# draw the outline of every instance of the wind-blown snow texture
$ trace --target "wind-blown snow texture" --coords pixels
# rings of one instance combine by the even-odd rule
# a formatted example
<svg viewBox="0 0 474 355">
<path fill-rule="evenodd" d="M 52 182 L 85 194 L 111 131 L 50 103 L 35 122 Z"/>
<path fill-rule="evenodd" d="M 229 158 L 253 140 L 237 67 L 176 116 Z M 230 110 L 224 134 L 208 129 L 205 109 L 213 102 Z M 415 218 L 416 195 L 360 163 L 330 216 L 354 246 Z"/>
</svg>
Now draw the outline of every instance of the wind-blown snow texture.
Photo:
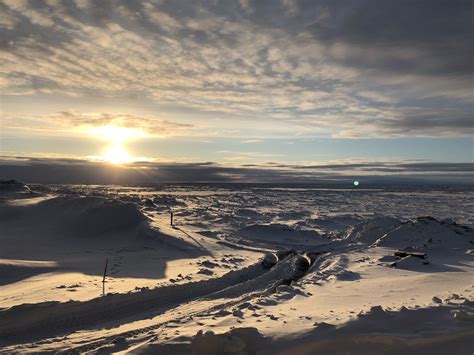
<svg viewBox="0 0 474 355">
<path fill-rule="evenodd" d="M 80 352 L 105 353 L 118 352 L 174 354 L 311 354 L 320 352 L 339 353 L 390 353 L 471 354 L 474 349 L 474 283 L 474 192 L 463 188 L 437 189 L 404 188 L 352 189 L 329 189 L 304 186 L 220 185 L 137 187 L 101 186 L 27 186 L 17 181 L 5 181 L 0 184 L 0 347 L 3 352 Z M 104 285 L 102 279 L 106 259 L 108 265 Z M 170 212 L 174 212 L 174 226 L 170 225 Z"/>
</svg>

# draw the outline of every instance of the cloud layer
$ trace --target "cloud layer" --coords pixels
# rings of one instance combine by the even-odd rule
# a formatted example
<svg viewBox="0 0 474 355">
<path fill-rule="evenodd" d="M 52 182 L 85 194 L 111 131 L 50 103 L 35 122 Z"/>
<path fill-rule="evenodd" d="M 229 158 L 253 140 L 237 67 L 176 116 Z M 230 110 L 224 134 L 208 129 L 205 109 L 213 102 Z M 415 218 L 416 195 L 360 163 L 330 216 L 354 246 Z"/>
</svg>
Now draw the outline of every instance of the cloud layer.
<svg viewBox="0 0 474 355">
<path fill-rule="evenodd" d="M 14 179 L 27 182 L 39 183 L 78 184 L 142 184 L 165 183 L 301 183 L 342 184 L 351 186 L 353 180 L 358 179 L 363 185 L 372 186 L 379 184 L 392 184 L 417 183 L 421 185 L 437 183 L 442 184 L 473 184 L 474 170 L 474 163 L 395 162 L 377 162 L 341 163 L 314 165 L 284 165 L 275 163 L 232 165 L 224 165 L 211 162 L 191 163 L 159 162 L 138 162 L 124 166 L 115 166 L 103 163 L 77 159 L 60 158 L 54 159 L 23 157 L 2 157 L 0 163 L 3 179 Z"/>
<path fill-rule="evenodd" d="M 179 135 L 193 128 L 193 125 L 189 124 L 175 122 L 151 116 L 142 116 L 130 114 L 90 113 L 79 112 L 72 110 L 68 110 L 46 115 L 32 115 L 4 113 L 2 121 L 6 128 L 32 131 L 36 130 L 45 134 L 59 132 L 73 132 L 78 129 L 85 128 L 85 129 L 109 126 L 116 127 L 134 129 L 139 128 L 146 136 L 157 137 L 166 137 Z"/>
<path fill-rule="evenodd" d="M 180 107 L 192 116 L 206 114 L 225 119 L 268 120 L 289 124 L 299 132 L 345 137 L 402 136 L 460 136 L 474 133 L 472 121 L 472 1 L 459 0 L 375 1 L 304 0 L 260 1 L 134 1 L 42 0 L 0 0 L 1 51 L 0 84 L 4 95 L 33 95 L 44 94 L 147 99 L 159 104 Z M 89 117 L 67 111 L 60 114 L 64 118 L 70 113 L 72 125 L 115 121 L 123 125 L 138 124 L 155 133 L 191 128 L 185 124 L 125 113 L 114 117 L 105 112 Z"/>
</svg>

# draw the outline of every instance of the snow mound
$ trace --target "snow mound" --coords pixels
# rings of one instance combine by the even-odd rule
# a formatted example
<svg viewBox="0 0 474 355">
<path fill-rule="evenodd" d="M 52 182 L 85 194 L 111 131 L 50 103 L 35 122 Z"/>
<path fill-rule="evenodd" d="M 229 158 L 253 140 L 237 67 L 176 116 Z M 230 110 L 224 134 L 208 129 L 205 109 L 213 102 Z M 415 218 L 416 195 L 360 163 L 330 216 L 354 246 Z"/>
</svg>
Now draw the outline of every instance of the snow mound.
<svg viewBox="0 0 474 355">
<path fill-rule="evenodd" d="M 5 199 L 12 198 L 13 195 L 17 198 L 31 197 L 33 193 L 27 185 L 18 181 L 14 180 L 0 180 L 0 199 Z"/>
<path fill-rule="evenodd" d="M 468 227 L 462 226 L 455 223 L 450 220 L 439 221 L 431 217 L 420 217 L 416 219 L 402 224 L 398 227 L 376 240 L 374 244 L 377 246 L 404 249 L 411 249 L 420 250 L 436 248 L 455 249 L 466 249 L 474 243 L 474 231 Z"/>
<path fill-rule="evenodd" d="M 276 292 L 273 296 L 276 300 L 280 300 L 287 301 L 291 299 L 297 295 L 300 295 L 305 296 L 306 294 L 302 291 L 301 290 L 294 287 L 295 286 L 287 285 L 284 284 L 277 287 L 276 288 Z"/>
<path fill-rule="evenodd" d="M 400 258 L 394 255 L 385 255 L 381 257 L 377 260 L 383 263 L 388 262 L 394 262 L 400 260 Z"/>
<path fill-rule="evenodd" d="M 239 328 L 233 329 L 226 333 L 220 334 L 216 334 L 211 331 L 207 331 L 205 334 L 201 329 L 197 334 L 192 341 L 191 346 L 193 353 L 197 355 L 209 355 L 232 354 L 256 354 L 263 348 L 266 341 L 261 333 L 255 327 L 250 327 L 246 328 Z"/>
<path fill-rule="evenodd" d="M 24 190 L 30 191 L 27 185 L 15 180 L 0 180 L 0 191 L 26 191 Z"/>
<path fill-rule="evenodd" d="M 55 213 L 56 216 L 61 216 L 71 226 L 75 227 L 79 233 L 92 234 L 97 234 L 131 227 L 136 225 L 145 220 L 145 217 L 134 203 L 125 203 L 120 201 L 97 197 L 59 197 L 46 201 L 42 207 L 49 213 Z"/>
<path fill-rule="evenodd" d="M 217 334 L 212 331 L 199 330 L 192 340 L 190 345 L 176 342 L 147 345 L 146 353 L 175 354 L 193 353 L 197 355 L 244 354 L 280 355 L 293 354 L 309 355 L 316 354 L 429 354 L 442 355 L 451 353 L 462 354 L 472 354 L 472 308 L 454 309 L 448 306 L 442 306 L 414 309 L 387 310 L 380 306 L 374 306 L 367 312 L 359 314 L 356 318 L 338 326 L 324 322 L 316 322 L 312 330 L 292 336 L 275 338 L 261 333 L 254 327 L 235 328 L 223 333 Z"/>
<path fill-rule="evenodd" d="M 384 235 L 399 226 L 401 222 L 398 219 L 389 217 L 382 216 L 378 216 L 371 219 L 360 223 L 353 227 L 346 239 L 350 241 L 366 244 L 371 244 Z"/>
<path fill-rule="evenodd" d="M 270 244 L 275 244 L 280 245 L 284 244 L 289 245 L 305 245 L 324 244 L 328 242 L 328 240 L 315 231 L 309 230 L 296 230 L 284 224 L 267 224 L 269 225 L 254 224 L 241 229 L 237 232 L 237 236 L 247 241 Z"/>
<path fill-rule="evenodd" d="M 257 209 L 245 208 L 241 208 L 236 211 L 235 214 L 243 217 L 256 218 L 258 218 L 260 215 L 261 217 L 261 212 L 257 211 Z"/>
<path fill-rule="evenodd" d="M 40 201 L 42 202 L 29 206 L 17 207 L 15 212 L 21 223 L 26 223 L 36 226 L 41 229 L 66 230 L 69 234 L 86 235 L 90 236 L 114 231 L 118 231 L 136 226 L 146 219 L 134 203 L 127 203 L 116 200 L 99 197 L 69 197 L 62 196 Z"/>
<path fill-rule="evenodd" d="M 336 279 L 340 281 L 351 281 L 358 280 L 361 278 L 360 274 L 357 273 L 352 271 L 345 270 L 335 275 Z"/>
<path fill-rule="evenodd" d="M 156 206 L 163 206 L 167 207 L 174 206 L 184 206 L 186 205 L 183 201 L 179 200 L 175 197 L 170 195 L 161 195 L 153 198 L 152 201 Z"/>
<path fill-rule="evenodd" d="M 409 255 L 399 260 L 399 261 L 394 262 L 389 266 L 393 267 L 406 270 L 419 271 L 423 271 L 423 267 L 427 268 L 425 267 L 430 263 L 426 260 L 420 258 Z"/>
<path fill-rule="evenodd" d="M 343 215 L 321 215 L 316 219 L 308 222 L 309 225 L 325 233 L 329 232 L 333 232 L 337 233 L 345 231 L 350 227 L 354 226 L 360 222 L 362 218 L 360 216 L 354 215 L 345 214 Z"/>
<path fill-rule="evenodd" d="M 359 273 L 348 270 L 349 260 L 347 256 L 343 255 L 328 255 L 319 259 L 311 266 L 310 271 L 306 277 L 309 281 L 315 282 L 323 280 L 326 281 L 332 280 L 345 281 L 352 281 L 360 279 L 361 277 Z"/>
<path fill-rule="evenodd" d="M 355 354 L 447 354 L 452 353 L 467 354 L 472 352 L 472 327 L 469 314 L 470 309 L 454 310 L 450 307 L 441 306 L 416 309 L 409 309 L 403 308 L 398 311 L 388 311 L 379 306 L 374 306 L 368 312 L 361 314 L 356 318 L 337 327 L 328 325 L 323 326 L 319 325 L 313 330 L 297 338 L 282 338 L 271 343 L 263 353 L 268 354 Z M 432 330 L 436 324 L 436 333 Z"/>
<path fill-rule="evenodd" d="M 262 259 L 255 263 L 241 269 L 231 271 L 221 277 L 182 284 L 176 284 L 153 288 L 154 289 L 142 288 L 136 292 L 120 293 L 109 293 L 104 296 L 86 301 L 73 301 L 61 302 L 49 301 L 31 304 L 23 304 L 0 310 L 0 346 L 2 345 L 1 341 L 14 339 L 24 335 L 30 337 L 45 336 L 59 328 L 70 331 L 87 326 L 131 316 L 156 308 L 174 306 L 198 297 L 205 297 L 209 299 L 218 299 L 222 297 L 234 297 L 259 289 L 262 285 L 273 284 L 283 278 L 293 279 L 300 276 L 300 268 L 304 258 L 299 256 L 291 256 L 275 266 L 268 264 L 270 257 Z"/>
</svg>

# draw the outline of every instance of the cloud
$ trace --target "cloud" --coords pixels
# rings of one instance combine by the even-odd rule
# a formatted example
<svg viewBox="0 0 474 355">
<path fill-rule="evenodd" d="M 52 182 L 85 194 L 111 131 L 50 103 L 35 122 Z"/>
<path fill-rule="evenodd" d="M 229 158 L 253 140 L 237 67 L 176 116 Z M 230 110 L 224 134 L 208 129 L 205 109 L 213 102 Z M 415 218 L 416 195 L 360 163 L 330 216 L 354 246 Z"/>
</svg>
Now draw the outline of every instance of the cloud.
<svg viewBox="0 0 474 355">
<path fill-rule="evenodd" d="M 59 158 L 1 157 L 0 164 L 3 179 L 15 179 L 31 183 L 86 184 L 109 184 L 113 183 L 128 184 L 175 183 L 189 182 L 196 183 L 208 182 L 213 183 L 291 183 L 350 184 L 353 179 L 358 179 L 369 187 L 379 184 L 388 184 L 421 183 L 427 185 L 435 183 L 450 184 L 472 184 L 474 175 L 474 163 L 403 162 L 351 162 L 299 165 L 289 165 L 274 163 L 227 165 L 210 162 L 192 163 L 157 162 L 138 162 L 124 166 L 115 166 L 103 163 L 79 159 Z"/>
<path fill-rule="evenodd" d="M 281 0 L 282 5 L 285 10 L 286 14 L 290 16 L 294 16 L 298 14 L 299 10 L 299 8 L 297 0 Z"/>
<path fill-rule="evenodd" d="M 324 42 L 337 44 L 333 47 L 337 56 L 343 57 L 354 65 L 386 70 L 397 73 L 405 73 L 430 74 L 439 76 L 472 74 L 472 20 L 471 16 L 472 2 L 465 0 L 454 0 L 448 5 L 442 1 L 416 1 L 405 0 L 394 2 L 382 2 L 375 0 L 369 0 L 345 4 L 339 1 L 327 2 L 330 14 L 326 20 L 315 23 L 311 29 L 314 36 Z"/>
<path fill-rule="evenodd" d="M 470 1 L 413 1 L 390 2 L 370 0 L 354 2 L 321 0 L 317 1 L 300 0 L 219 2 L 199 1 L 152 1 L 134 2 L 122 0 L 108 1 L 22 1 L 0 0 L 1 49 L 0 84 L 4 95 L 34 95 L 45 94 L 146 99 L 162 105 L 176 105 L 194 114 L 211 113 L 223 118 L 234 117 L 250 120 L 284 121 L 293 124 L 295 132 L 302 129 L 319 134 L 350 137 L 413 135 L 445 136 L 450 135 L 468 135 L 467 122 L 472 114 L 472 5 Z"/>
<path fill-rule="evenodd" d="M 249 14 L 253 14 L 255 12 L 255 8 L 252 5 L 252 1 L 250 0 L 239 0 L 240 7 L 244 10 L 243 11 Z"/>
<path fill-rule="evenodd" d="M 50 132 L 73 132 L 79 128 L 93 128 L 109 126 L 136 129 L 140 129 L 148 135 L 160 137 L 177 136 L 189 131 L 195 126 L 187 123 L 180 123 L 154 117 L 150 116 L 139 116 L 130 114 L 88 113 L 79 112 L 72 110 L 67 110 L 51 114 L 43 115 L 22 115 L 9 113 L 5 113 L 3 119 L 3 129 L 8 130 L 14 129 L 21 130 L 36 130 L 43 133 Z"/>
</svg>

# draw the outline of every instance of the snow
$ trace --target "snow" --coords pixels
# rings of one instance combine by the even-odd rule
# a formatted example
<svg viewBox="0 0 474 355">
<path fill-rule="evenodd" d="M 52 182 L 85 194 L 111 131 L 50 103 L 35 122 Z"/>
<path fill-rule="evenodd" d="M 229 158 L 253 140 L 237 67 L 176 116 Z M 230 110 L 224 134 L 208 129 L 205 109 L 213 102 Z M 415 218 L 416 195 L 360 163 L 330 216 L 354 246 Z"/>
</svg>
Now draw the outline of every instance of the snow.
<svg viewBox="0 0 474 355">
<path fill-rule="evenodd" d="M 384 235 L 388 232 L 399 226 L 400 222 L 398 219 L 390 217 L 380 216 L 376 216 L 360 223 L 353 227 L 347 237 L 347 240 L 356 242 L 360 243 L 371 244 Z"/>
<path fill-rule="evenodd" d="M 471 353 L 473 348 L 474 290 L 473 191 L 359 190 L 198 186 L 132 187 L 110 186 L 27 186 L 13 180 L 0 184 L 0 348 L 5 353 L 41 352 L 199 354 L 249 354 L 380 353 L 428 353 L 432 354 Z M 104 296 L 102 278 L 106 259 L 108 263 Z M 170 225 L 170 209 L 174 214 L 174 226 Z"/>
<path fill-rule="evenodd" d="M 235 233 L 236 236 L 253 245 L 261 244 L 264 245 L 268 244 L 280 246 L 287 245 L 291 247 L 305 245 L 315 245 L 328 243 L 327 238 L 322 237 L 318 232 L 309 230 L 296 230 L 284 224 L 269 224 L 267 225 L 251 225 L 241 229 Z"/>
<path fill-rule="evenodd" d="M 0 190 L 3 194 L 8 193 L 31 193 L 31 191 L 27 185 L 15 180 L 0 180 Z"/>
<path fill-rule="evenodd" d="M 412 221 L 408 221 L 379 238 L 375 243 L 378 246 L 390 247 L 400 249 L 411 248 L 419 250 L 425 250 L 435 248 L 451 249 L 456 248 L 466 250 L 474 244 L 474 230 L 468 227 L 459 225 L 450 220 L 439 221 L 431 217 L 419 217 Z"/>
</svg>

